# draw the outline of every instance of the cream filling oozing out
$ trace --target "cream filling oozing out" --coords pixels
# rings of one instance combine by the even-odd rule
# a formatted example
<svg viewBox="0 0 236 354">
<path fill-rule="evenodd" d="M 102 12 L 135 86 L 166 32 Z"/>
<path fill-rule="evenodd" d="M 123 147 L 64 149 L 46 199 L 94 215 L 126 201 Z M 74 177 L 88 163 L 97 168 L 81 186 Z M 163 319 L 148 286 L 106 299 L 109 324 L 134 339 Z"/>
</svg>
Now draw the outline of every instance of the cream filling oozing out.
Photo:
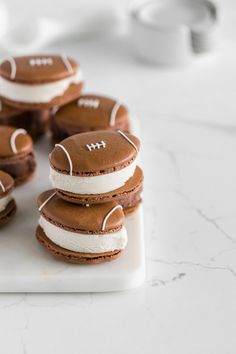
<svg viewBox="0 0 236 354">
<path fill-rule="evenodd" d="M 38 84 L 25 84 L 9 81 L 0 76 L 0 94 L 4 97 L 18 102 L 37 103 L 45 103 L 49 102 L 53 99 L 58 96 L 62 96 L 71 84 L 77 84 L 81 82 L 83 78 L 81 70 L 77 70 L 76 74 L 61 80 L 58 80 L 53 82 Z"/>
<path fill-rule="evenodd" d="M 6 208 L 8 204 L 12 199 L 12 196 L 10 195 L 8 195 L 0 199 L 0 212 L 4 211 Z"/>
<path fill-rule="evenodd" d="M 48 221 L 42 216 L 40 215 L 39 224 L 48 238 L 54 243 L 61 247 L 71 251 L 85 253 L 99 253 L 110 252 L 116 250 L 120 250 L 125 248 L 127 244 L 127 233 L 125 227 L 122 227 L 119 231 L 111 233 L 101 235 L 93 234 L 84 234 L 68 231 L 58 227 Z"/>
<path fill-rule="evenodd" d="M 60 173 L 50 167 L 50 174 L 49 178 L 54 188 L 73 193 L 78 194 L 100 194 L 109 192 L 121 187 L 127 182 L 129 178 L 133 176 L 135 171 L 136 165 L 136 160 L 131 163 L 131 164 L 124 168 L 120 170 L 111 173 L 95 176 L 84 177 L 78 176 L 71 176 L 66 174 Z"/>
</svg>

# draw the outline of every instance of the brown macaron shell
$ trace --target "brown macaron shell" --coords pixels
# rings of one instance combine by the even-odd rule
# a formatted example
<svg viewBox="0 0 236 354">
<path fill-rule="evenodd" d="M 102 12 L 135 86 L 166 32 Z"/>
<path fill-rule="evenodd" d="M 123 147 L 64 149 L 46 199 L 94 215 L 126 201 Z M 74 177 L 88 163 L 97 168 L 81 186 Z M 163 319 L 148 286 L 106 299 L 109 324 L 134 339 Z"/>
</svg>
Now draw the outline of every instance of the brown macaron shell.
<svg viewBox="0 0 236 354">
<path fill-rule="evenodd" d="M 73 167 L 73 176 L 95 176 L 110 173 L 125 168 L 134 161 L 137 156 L 137 152 L 133 145 L 124 138 L 119 132 L 109 131 L 96 131 L 94 132 L 89 132 L 75 135 L 63 140 L 60 144 L 64 146 L 68 152 L 72 161 Z M 49 157 L 50 164 L 53 169 L 60 173 L 68 175 L 70 172 L 68 160 L 63 150 L 57 146 L 53 150 Z M 95 144 L 100 142 L 102 141 L 106 144 L 105 148 L 89 150 L 86 144 Z M 125 134 L 136 146 L 138 150 L 140 147 L 140 142 L 138 138 L 130 134 Z"/>
<path fill-rule="evenodd" d="M 12 149 L 10 141 L 12 135 L 17 129 L 12 127 L 6 126 L 0 126 L 0 142 L 1 140 L 0 149 L 0 169 L 9 174 L 14 178 L 16 186 L 20 185 L 31 178 L 34 172 L 36 165 L 35 156 L 33 150 L 33 146 L 31 137 L 27 133 L 23 133 L 16 136 L 15 142 L 16 148 L 16 154 Z"/>
<path fill-rule="evenodd" d="M 32 147 L 33 145 L 31 137 L 26 133 L 26 134 L 22 133 L 17 136 L 15 142 L 17 151 L 16 155 L 13 151 L 11 147 L 10 140 L 12 135 L 17 129 L 13 127 L 7 126 L 0 126 L 0 142 L 1 140 L 0 149 L 0 159 L 1 159 L 23 154 L 23 155 L 32 151 Z"/>
<path fill-rule="evenodd" d="M 0 180 L 1 184 L 0 189 L 0 200 L 10 194 L 14 187 L 14 179 L 8 174 L 3 171 L 0 171 Z M 0 226 L 4 225 L 9 222 L 14 215 L 16 211 L 16 204 L 14 199 L 11 199 L 6 206 L 5 209 L 0 212 Z"/>
<path fill-rule="evenodd" d="M 2 226 L 8 223 L 12 218 L 15 215 L 17 207 L 14 199 L 12 199 L 8 204 L 4 210 L 0 213 L 0 226 Z"/>
<path fill-rule="evenodd" d="M 28 84 L 40 84 L 52 82 L 64 79 L 71 76 L 75 74 L 75 73 L 78 68 L 78 64 L 72 59 L 68 57 L 67 58 L 72 69 L 73 70 L 69 71 L 60 55 L 34 55 L 30 56 L 24 56 L 12 58 L 14 60 L 16 67 L 16 72 L 14 78 L 11 78 L 11 74 L 12 68 L 9 60 L 3 61 L 0 66 L 0 75 L 7 80 L 19 83 Z M 51 59 L 53 64 L 51 65 L 32 65 L 30 64 L 32 60 L 36 60 L 38 59 Z"/>
<path fill-rule="evenodd" d="M 46 248 L 48 252 L 59 260 L 69 263 L 78 264 L 97 264 L 112 261 L 120 257 L 124 250 L 116 250 L 111 252 L 99 253 L 86 253 L 74 252 L 61 247 L 52 242 L 45 234 L 42 228 L 39 225 L 36 230 L 36 236 L 39 242 Z"/>
<path fill-rule="evenodd" d="M 4 102 L 0 98 L 0 126 L 10 126 L 18 128 L 22 128 L 26 130 L 31 137 L 35 140 L 42 135 L 48 130 L 51 114 L 50 110 L 33 110 L 33 111 L 17 109 L 9 106 Z"/>
<path fill-rule="evenodd" d="M 43 135 L 49 130 L 50 123 L 51 113 L 49 109 L 43 109 L 45 110 L 41 110 L 23 111 L 20 119 L 14 119 L 11 124 L 12 125 L 19 128 L 24 128 L 32 138 L 34 141 L 36 140 Z"/>
<path fill-rule="evenodd" d="M 34 173 L 36 166 L 36 162 L 34 152 L 30 152 L 30 153 L 23 155 L 22 154 L 19 156 L 17 155 L 13 157 L 9 158 L 0 159 L 0 168 L 11 175 L 14 179 L 15 183 L 15 186 L 18 186 L 22 184 L 27 181 L 31 180 L 34 174 Z"/>
<path fill-rule="evenodd" d="M 68 203 L 62 199 L 56 194 L 44 205 L 40 212 L 45 219 L 51 223 L 59 227 L 68 231 L 88 234 L 105 234 L 115 232 L 122 228 L 124 221 L 124 214 L 121 208 L 118 208 L 111 214 L 106 223 L 105 230 L 102 230 L 103 222 L 106 216 L 117 204 L 116 202 L 112 202 L 104 204 L 85 206 Z M 38 198 L 37 203 L 39 209 L 47 199 L 55 193 L 53 189 L 42 193 Z"/>
<path fill-rule="evenodd" d="M 6 172 L 0 170 L 0 181 L 3 187 L 3 190 L 0 185 L 0 199 L 8 195 L 13 190 L 14 184 L 14 180 L 8 173 L 4 173 Z"/>
<path fill-rule="evenodd" d="M 12 125 L 10 124 L 6 124 L 6 121 L 3 120 L 8 119 L 20 116 L 22 113 L 22 111 L 15 108 L 6 104 L 5 103 L 0 97 L 0 124 L 3 125 Z"/>
<path fill-rule="evenodd" d="M 130 193 L 126 194 L 122 194 L 116 199 L 115 199 L 118 204 L 122 206 L 125 216 L 126 216 L 136 211 L 141 203 L 142 201 L 142 195 L 143 187 L 143 183 L 141 182 L 137 188 Z"/>
<path fill-rule="evenodd" d="M 58 141 L 75 134 L 91 131 L 102 130 L 111 130 L 120 129 L 127 132 L 130 130 L 129 117 L 129 113 L 127 109 L 123 104 L 119 104 L 116 100 L 103 96 L 91 94 L 80 95 L 80 98 L 58 109 L 53 117 L 51 126 L 53 134 L 53 138 Z M 113 122 L 112 118 L 112 113 L 114 109 L 116 109 Z M 92 104 L 86 104 L 86 102 L 90 102 L 91 100 Z M 95 107 L 93 104 L 94 101 Z"/>
</svg>

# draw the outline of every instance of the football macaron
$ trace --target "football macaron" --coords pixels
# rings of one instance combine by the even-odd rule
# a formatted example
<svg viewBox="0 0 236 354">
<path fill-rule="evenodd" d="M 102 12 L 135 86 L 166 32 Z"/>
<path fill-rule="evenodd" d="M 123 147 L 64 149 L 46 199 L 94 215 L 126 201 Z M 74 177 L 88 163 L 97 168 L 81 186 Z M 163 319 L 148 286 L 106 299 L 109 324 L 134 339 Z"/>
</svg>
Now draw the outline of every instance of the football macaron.
<svg viewBox="0 0 236 354">
<path fill-rule="evenodd" d="M 11 220 L 16 211 L 16 204 L 11 194 L 14 187 L 14 181 L 12 177 L 8 174 L 0 170 L 0 226 L 4 225 Z"/>
<path fill-rule="evenodd" d="M 30 134 L 33 139 L 37 139 L 46 132 L 49 127 L 50 115 L 50 110 L 38 110 L 26 111 L 11 107 L 7 105 L 0 99 L 0 125 L 17 127 L 18 128 L 22 128 L 26 130 Z"/>
<path fill-rule="evenodd" d="M 5 102 L 14 107 L 26 110 L 39 109 L 47 109 L 55 106 L 59 106 L 65 104 L 79 96 L 83 85 L 82 80 L 82 73 L 80 68 L 76 61 L 64 55 L 31 55 L 33 56 L 11 57 L 2 62 L 0 66 L 0 93 Z"/>
<path fill-rule="evenodd" d="M 99 130 L 115 130 L 120 129 L 127 132 L 130 131 L 130 122 L 128 109 L 118 101 L 107 97 L 91 94 L 80 95 L 78 99 L 71 102 L 66 105 L 61 107 L 52 114 L 52 121 L 51 128 L 54 142 L 58 142 L 74 134 Z"/>
<path fill-rule="evenodd" d="M 80 204 L 89 204 L 102 203 L 113 200 L 117 200 L 123 207 L 125 213 L 135 210 L 141 200 L 141 196 L 143 177 L 142 171 L 137 165 L 137 159 L 140 147 L 140 142 L 138 138 L 133 135 L 119 131 L 94 131 L 75 135 L 63 140 L 60 144 L 56 144 L 52 152 L 49 156 L 50 168 L 50 179 L 54 188 L 60 197 L 70 202 Z"/>
<path fill-rule="evenodd" d="M 40 194 L 37 203 L 40 214 L 39 225 L 36 231 L 36 236 L 38 240 L 51 254 L 65 262 L 87 264 L 111 261 L 119 257 L 127 244 L 127 233 L 124 224 L 124 214 L 121 206 L 114 202 L 96 205 L 85 206 L 68 203 L 59 197 L 53 189 Z"/>
<path fill-rule="evenodd" d="M 31 137 L 27 133 L 24 129 L 18 129 L 13 127 L 5 126 L 0 126 L 0 169 L 11 175 L 15 181 L 15 185 L 19 185 L 31 178 L 35 170 L 36 165 L 34 152 L 33 149 L 33 145 Z"/>
</svg>

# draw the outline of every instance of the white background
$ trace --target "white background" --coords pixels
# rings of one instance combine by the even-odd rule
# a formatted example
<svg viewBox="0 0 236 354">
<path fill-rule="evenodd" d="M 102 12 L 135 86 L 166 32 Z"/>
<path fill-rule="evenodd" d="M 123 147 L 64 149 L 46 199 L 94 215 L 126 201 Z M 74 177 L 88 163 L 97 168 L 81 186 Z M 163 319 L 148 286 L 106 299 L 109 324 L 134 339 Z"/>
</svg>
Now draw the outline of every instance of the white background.
<svg viewBox="0 0 236 354">
<path fill-rule="evenodd" d="M 142 144 L 145 175 L 145 194 L 144 198 L 147 276 L 145 286 L 129 292 L 101 294 L 0 294 L 0 340 L 1 352 L 5 354 L 86 353 L 105 353 L 216 354 L 234 354 L 236 346 L 235 326 L 236 322 L 236 144 L 236 114 L 235 109 L 236 55 L 236 1 L 225 0 L 221 3 L 222 17 L 222 42 L 217 53 L 198 58 L 188 67 L 167 69 L 146 66 L 134 59 L 130 52 L 130 46 L 126 36 L 58 44 L 53 50 L 66 52 L 79 60 L 83 68 L 86 82 L 86 90 L 112 95 L 123 100 L 140 119 L 143 139 Z M 45 11 L 47 1 L 11 1 L 12 15 L 27 14 L 28 20 L 32 20 L 36 13 Z M 49 13 L 55 11 L 53 5 L 64 14 L 72 5 L 77 6 L 76 1 L 59 1 L 50 1 Z M 127 4 L 124 0 L 118 7 L 125 10 Z M 110 1 L 101 1 L 108 7 L 115 4 Z M 84 6 L 94 3 L 83 1 Z"/>
</svg>

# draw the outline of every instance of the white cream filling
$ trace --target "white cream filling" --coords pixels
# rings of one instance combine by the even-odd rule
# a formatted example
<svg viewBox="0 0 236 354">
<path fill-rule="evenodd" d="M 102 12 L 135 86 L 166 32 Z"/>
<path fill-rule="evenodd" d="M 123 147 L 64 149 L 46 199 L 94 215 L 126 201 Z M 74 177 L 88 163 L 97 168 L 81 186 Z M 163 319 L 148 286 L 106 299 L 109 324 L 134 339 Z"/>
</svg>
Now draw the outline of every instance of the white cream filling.
<svg viewBox="0 0 236 354">
<path fill-rule="evenodd" d="M 10 195 L 8 195 L 0 199 L 0 212 L 4 211 L 6 208 L 8 204 L 12 199 L 12 196 Z"/>
<path fill-rule="evenodd" d="M 99 253 L 108 252 L 116 250 L 120 250 L 125 248 L 127 244 L 127 233 L 125 227 L 122 227 L 119 231 L 107 234 L 99 235 L 95 234 L 91 235 L 78 233 L 65 230 L 54 225 L 48 222 L 42 215 L 39 220 L 39 224 L 42 228 L 47 237 L 54 243 L 61 247 L 71 251 L 77 252 L 88 253 Z"/>
<path fill-rule="evenodd" d="M 95 176 L 84 177 L 78 176 L 71 176 L 66 174 L 60 173 L 50 167 L 50 174 L 49 178 L 54 188 L 73 193 L 78 194 L 97 194 L 106 193 L 114 190 L 121 187 L 126 183 L 129 178 L 133 176 L 135 171 L 136 165 L 136 160 L 126 167 L 120 170 L 111 173 Z"/>
<path fill-rule="evenodd" d="M 4 97 L 16 101 L 20 102 L 35 103 L 45 103 L 49 102 L 53 99 L 58 96 L 62 96 L 71 84 L 77 84 L 81 82 L 83 77 L 80 69 L 75 74 L 62 80 L 58 80 L 54 82 L 38 84 L 25 84 L 9 81 L 0 76 L 0 94 Z"/>
</svg>

